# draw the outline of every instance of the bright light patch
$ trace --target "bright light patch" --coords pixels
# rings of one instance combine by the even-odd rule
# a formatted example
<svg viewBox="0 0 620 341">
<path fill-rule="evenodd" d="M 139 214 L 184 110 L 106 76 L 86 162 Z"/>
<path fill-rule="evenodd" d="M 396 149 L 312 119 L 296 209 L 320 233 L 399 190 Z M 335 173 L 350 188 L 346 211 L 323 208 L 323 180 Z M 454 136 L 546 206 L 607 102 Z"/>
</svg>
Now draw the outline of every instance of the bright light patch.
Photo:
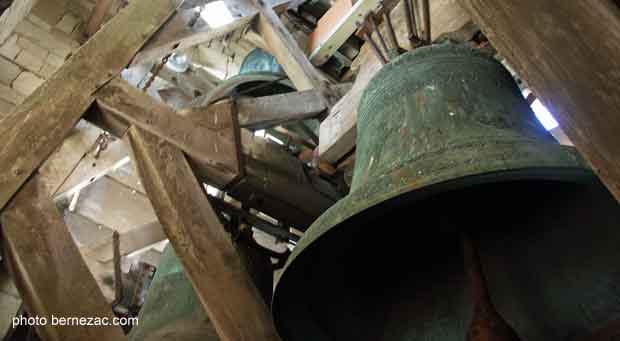
<svg viewBox="0 0 620 341">
<path fill-rule="evenodd" d="M 546 130 L 550 130 L 554 128 L 558 127 L 558 123 L 544 105 L 537 99 L 532 103 L 531 107 L 535 114 L 538 119 Z"/>
<path fill-rule="evenodd" d="M 215 187 L 208 185 L 205 187 L 207 188 L 207 192 L 209 195 L 216 196 L 218 195 L 220 191 Z"/>
<path fill-rule="evenodd" d="M 284 145 L 284 142 L 277 138 L 269 134 L 266 134 L 266 138 L 278 144 L 283 145 Z"/>
<path fill-rule="evenodd" d="M 266 131 L 263 129 L 259 130 L 256 130 L 254 133 L 254 135 L 260 137 L 265 138 L 266 136 Z"/>
<path fill-rule="evenodd" d="M 220 0 L 206 4 L 201 12 L 201 16 L 208 24 L 211 28 L 215 28 L 223 26 L 230 23 L 234 21 L 234 19 L 231 13 L 224 2 Z"/>
</svg>

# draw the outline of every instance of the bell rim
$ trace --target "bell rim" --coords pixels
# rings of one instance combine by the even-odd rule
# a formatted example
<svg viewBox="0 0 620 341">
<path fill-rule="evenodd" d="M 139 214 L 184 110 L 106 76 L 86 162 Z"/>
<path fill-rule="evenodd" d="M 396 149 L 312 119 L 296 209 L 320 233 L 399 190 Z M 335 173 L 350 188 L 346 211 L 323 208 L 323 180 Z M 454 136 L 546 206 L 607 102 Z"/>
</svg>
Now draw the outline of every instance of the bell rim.
<svg viewBox="0 0 620 341">
<path fill-rule="evenodd" d="M 317 244 L 320 239 L 328 237 L 333 230 L 356 218 L 361 212 L 378 210 L 392 200 L 401 195 L 407 194 L 407 202 L 411 204 L 438 194 L 469 187 L 476 185 L 499 183 L 509 181 L 550 181 L 579 184 L 585 184 L 599 181 L 593 172 L 579 156 L 573 147 L 556 144 L 545 146 L 548 152 L 557 158 L 551 158 L 551 164 L 544 164 L 540 167 L 540 160 L 530 160 L 524 164 L 522 160 L 509 160 L 500 167 L 469 173 L 457 178 L 445 178 L 440 175 L 431 176 L 424 182 L 416 182 L 412 184 L 400 186 L 381 195 L 375 196 L 371 199 L 364 197 L 367 189 L 376 183 L 377 179 L 365 183 L 359 186 L 324 212 L 308 229 L 296 246 L 286 263 L 275 287 L 271 307 L 277 329 L 281 332 L 281 317 L 279 305 L 286 300 L 280 293 L 293 272 L 299 271 L 297 264 L 302 263 L 302 258 L 307 258 L 312 253 L 310 247 Z M 354 210 L 347 212 L 341 209 L 351 202 L 358 202 Z M 543 151 L 542 155 L 550 156 Z"/>
</svg>

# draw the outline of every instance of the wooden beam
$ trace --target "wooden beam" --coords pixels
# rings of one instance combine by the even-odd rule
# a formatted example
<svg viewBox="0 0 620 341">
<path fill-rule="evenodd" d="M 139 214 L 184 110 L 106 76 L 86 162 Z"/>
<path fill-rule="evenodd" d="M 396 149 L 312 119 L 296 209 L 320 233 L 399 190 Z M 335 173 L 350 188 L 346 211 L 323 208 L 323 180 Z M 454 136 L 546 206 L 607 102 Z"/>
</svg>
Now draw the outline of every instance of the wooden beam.
<svg viewBox="0 0 620 341">
<path fill-rule="evenodd" d="M 95 93 L 97 104 L 103 115 L 112 115 L 124 122 L 126 127 L 133 124 L 169 142 L 200 162 L 212 166 L 213 175 L 219 181 L 225 184 L 237 177 L 240 173 L 233 130 L 234 126 L 231 115 L 227 115 L 228 121 L 223 115 L 221 123 L 216 121 L 213 125 L 198 125 L 193 121 L 176 114 L 171 108 L 157 102 L 149 96 L 122 80 L 117 78 L 112 81 Z"/>
<path fill-rule="evenodd" d="M 182 0 L 134 0 L 78 50 L 60 69 L 17 108 L 0 122 L 0 133 L 3 137 L 3 143 L 0 147 L 0 210 L 33 172 L 60 144 L 93 100 L 91 95 L 99 88 L 122 70 L 144 42 L 173 12 Z"/>
<path fill-rule="evenodd" d="M 288 123 L 300 121 L 311 118 L 316 117 L 327 109 L 323 102 L 320 94 L 318 90 L 308 90 L 304 91 L 288 93 L 276 95 L 253 98 L 240 98 L 236 102 L 239 124 L 242 127 L 254 129 L 262 129 Z M 231 107 L 228 102 L 221 102 L 204 107 L 195 107 L 184 109 L 183 114 L 191 116 L 203 115 L 207 116 L 214 112 L 226 110 Z M 345 92 L 350 88 L 350 83 L 336 86 L 340 91 Z"/>
<path fill-rule="evenodd" d="M 607 0 L 590 2 L 574 1 L 538 1 L 532 0 L 520 1 L 518 5 L 510 2 L 479 0 L 466 0 L 461 3 L 469 12 L 493 45 L 535 92 L 539 98 L 554 115 L 570 139 L 589 162 L 615 197 L 620 200 L 620 118 L 620 95 L 617 88 L 620 81 L 620 24 L 620 11 L 614 2 Z"/>
<path fill-rule="evenodd" d="M 44 178 L 37 174 L 28 181 L 6 207 L 0 217 L 2 225 L 4 249 L 14 281 L 27 307 L 29 315 L 47 318 L 47 324 L 35 326 L 38 334 L 43 340 L 61 341 L 104 340 L 127 340 L 120 326 L 94 327 L 86 325 L 60 326 L 52 324 L 51 317 L 87 317 L 113 319 L 114 315 L 81 256 L 59 212 L 49 196 Z"/>
<path fill-rule="evenodd" d="M 214 77 L 209 74 L 204 70 L 190 66 L 187 71 L 181 73 L 175 72 L 165 67 L 160 70 L 158 76 L 182 90 L 184 94 L 193 98 L 206 94 L 217 86 L 217 84 L 213 79 Z"/>
<path fill-rule="evenodd" d="M 70 173 L 64 180 L 60 187 L 53 193 L 53 198 L 58 199 L 63 197 L 70 196 L 106 175 L 115 169 L 124 165 L 130 162 L 127 146 L 125 142 L 119 139 L 117 139 L 108 143 L 108 145 L 106 149 L 97 153 L 96 148 L 92 148 L 95 144 L 91 144 L 91 147 L 83 156 Z"/>
<path fill-rule="evenodd" d="M 96 0 L 95 5 L 92 11 L 85 28 L 84 32 L 86 37 L 90 37 L 96 33 L 104 22 L 105 17 L 112 6 L 117 0 Z"/>
<path fill-rule="evenodd" d="M 99 136 L 103 131 L 88 122 L 81 120 L 71 130 L 68 136 L 50 157 L 43 163 L 38 172 L 47 178 L 46 184 L 48 187 L 48 191 L 53 198 L 56 194 L 66 181 L 68 176 L 73 173 L 77 166 L 94 148 L 95 142 Z"/>
<path fill-rule="evenodd" d="M 201 186 L 195 178 L 191 168 L 182 152 L 170 144 L 145 131 L 132 127 L 129 131 L 130 138 L 140 176 L 161 223 L 194 288 L 201 303 L 212 321 L 221 340 L 226 341 L 248 340 L 265 341 L 274 341 L 280 339 L 275 329 L 269 310 L 245 269 L 230 239 L 208 201 Z"/>
<path fill-rule="evenodd" d="M 314 89 L 318 90 L 322 97 L 324 106 L 330 107 L 337 99 L 333 97 L 329 89 L 329 85 L 327 81 L 310 62 L 299 46 L 294 38 L 284 25 L 275 11 L 260 0 L 253 0 L 260 13 L 257 30 L 262 36 L 270 52 L 277 60 L 282 67 L 297 90 L 301 91 Z"/>
<path fill-rule="evenodd" d="M 134 65 L 148 61 L 158 60 L 171 53 L 178 51 L 182 51 L 191 47 L 197 45 L 222 37 L 231 32 L 247 27 L 257 15 L 257 10 L 243 11 L 239 13 L 233 22 L 217 27 L 211 27 L 201 19 L 196 20 L 196 12 L 193 8 L 189 10 L 180 10 L 172 17 L 166 25 L 162 27 L 135 57 L 131 64 Z M 268 6 L 282 6 L 290 0 L 265 0 Z"/>
<path fill-rule="evenodd" d="M 333 164 L 345 157 L 354 149 L 356 140 L 356 127 L 357 109 L 363 92 L 367 85 L 382 66 L 380 61 L 373 55 L 368 44 L 364 44 L 359 55 L 354 63 L 359 65 L 359 72 L 351 90 L 348 94 L 343 97 L 331 108 L 329 116 L 321 123 L 319 137 L 319 157 L 323 160 Z M 446 32 L 458 30 L 470 21 L 470 15 L 461 8 L 458 0 L 448 0 L 444 1 L 431 1 L 431 20 L 433 39 Z M 402 1 L 391 10 L 391 17 L 400 47 L 410 47 L 406 26 L 403 5 Z M 386 36 L 385 24 L 381 24 L 382 35 Z"/>
<path fill-rule="evenodd" d="M 371 11 L 376 11 L 382 1 L 378 0 L 361 0 L 357 1 L 353 4 L 351 0 L 338 0 L 334 4 L 317 23 L 317 27 L 311 34 L 309 38 L 310 42 L 310 61 L 315 65 L 323 65 L 345 42 L 350 37 L 354 34 L 362 20 Z"/>
</svg>

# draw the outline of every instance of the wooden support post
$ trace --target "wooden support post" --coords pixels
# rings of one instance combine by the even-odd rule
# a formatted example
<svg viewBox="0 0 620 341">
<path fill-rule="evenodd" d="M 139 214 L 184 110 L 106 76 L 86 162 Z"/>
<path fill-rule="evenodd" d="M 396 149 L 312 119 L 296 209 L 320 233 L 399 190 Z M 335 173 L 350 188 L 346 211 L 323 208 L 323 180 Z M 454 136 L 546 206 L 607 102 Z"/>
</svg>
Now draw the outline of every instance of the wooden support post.
<svg viewBox="0 0 620 341">
<path fill-rule="evenodd" d="M 591 164 L 611 192 L 620 200 L 620 96 L 618 89 L 620 78 L 620 11 L 614 1 L 606 0 L 588 2 L 580 1 L 546 1 L 526 0 L 519 3 L 488 0 L 466 0 L 461 3 L 469 12 L 493 45 L 515 70 L 531 87 L 544 104 L 555 116 L 570 139 L 581 153 Z"/>
<path fill-rule="evenodd" d="M 214 325 L 221 340 L 226 341 L 250 340 L 257 341 L 274 341 L 279 339 L 268 309 L 245 269 L 232 243 L 208 201 L 203 189 L 196 179 L 183 153 L 172 145 L 136 127 L 130 127 L 129 134 L 141 179 L 158 216 L 202 304 Z"/>
<path fill-rule="evenodd" d="M 3 142 L 0 146 L 0 210 L 4 206 L 43 161 L 58 147 L 74 125 L 93 101 L 92 94 L 121 71 L 141 46 L 166 20 L 180 4 L 181 0 L 134 0 L 77 51 L 60 69 L 17 108 L 0 122 L 0 133 L 3 137 Z"/>
<path fill-rule="evenodd" d="M 52 316 L 57 318 L 82 317 L 104 318 L 111 322 L 114 317 L 112 311 L 82 258 L 59 212 L 49 196 L 45 178 L 36 174 L 22 188 L 6 207 L 0 218 L 2 226 L 4 249 L 14 281 L 31 317 L 43 317 L 47 319 L 47 324 L 36 326 L 37 333 L 44 341 L 127 340 L 120 326 L 95 327 L 86 325 L 61 326 L 52 325 Z"/>
</svg>

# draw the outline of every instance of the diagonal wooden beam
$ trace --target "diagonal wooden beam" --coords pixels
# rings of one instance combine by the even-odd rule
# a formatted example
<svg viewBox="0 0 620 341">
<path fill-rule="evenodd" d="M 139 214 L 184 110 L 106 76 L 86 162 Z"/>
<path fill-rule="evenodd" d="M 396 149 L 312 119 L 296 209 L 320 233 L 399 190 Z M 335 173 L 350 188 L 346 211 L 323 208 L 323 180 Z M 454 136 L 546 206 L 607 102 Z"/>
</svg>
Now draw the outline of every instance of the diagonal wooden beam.
<svg viewBox="0 0 620 341">
<path fill-rule="evenodd" d="M 230 239 L 208 201 L 203 189 L 196 179 L 189 164 L 181 151 L 170 144 L 134 126 L 130 128 L 129 134 L 138 170 L 144 186 L 160 221 L 194 288 L 201 303 L 212 321 L 221 340 L 226 341 L 250 340 L 261 341 L 271 341 L 280 340 L 267 307 L 244 267 Z"/>
<path fill-rule="evenodd" d="M 479 0 L 467 0 L 461 2 L 497 50 L 532 88 L 546 106 L 554 115 L 567 135 L 581 153 L 591 164 L 616 199 L 620 199 L 620 115 L 620 96 L 618 92 L 620 77 L 620 12 L 615 2 L 607 0 L 589 2 L 575 1 L 537 1 L 533 0 L 519 1 L 518 5 L 511 2 Z"/>
<path fill-rule="evenodd" d="M 225 184 L 239 175 L 240 171 L 236 153 L 236 145 L 233 131 L 234 127 L 230 114 L 228 122 L 223 119 L 214 125 L 198 124 L 194 121 L 176 114 L 172 109 L 167 106 L 157 102 L 152 98 L 121 79 L 116 78 L 95 93 L 96 102 L 103 115 L 112 116 L 116 119 L 124 122 L 123 126 L 128 127 L 133 124 L 167 141 L 200 162 L 211 166 L 217 179 Z"/>
<path fill-rule="evenodd" d="M 100 340 L 106 341 L 127 340 L 120 326 L 94 327 L 86 325 L 68 326 L 52 325 L 52 317 L 90 317 L 112 321 L 114 315 L 81 256 L 59 212 L 49 195 L 45 177 L 36 174 L 26 183 L 1 214 L 0 219 L 3 235 L 3 248 L 14 280 L 30 316 L 44 317 L 48 320 L 46 324 L 36 326 L 38 335 L 45 341 L 67 341 Z"/>
<path fill-rule="evenodd" d="M 169 21 L 166 25 L 161 28 L 136 56 L 132 62 L 132 66 L 144 62 L 158 60 L 167 55 L 176 51 L 182 51 L 193 46 L 211 41 L 248 26 L 257 16 L 257 10 L 245 11 L 238 13 L 239 17 L 227 24 L 217 27 L 210 27 L 207 23 L 196 17 L 197 12 L 193 9 L 178 11 Z M 288 0 L 264 0 L 268 6 L 281 8 L 290 1 Z M 212 1 L 204 1 L 204 4 Z"/>
<path fill-rule="evenodd" d="M 278 61 L 298 91 L 315 89 L 319 91 L 323 99 L 324 106 L 332 107 L 330 106 L 338 100 L 331 93 L 328 82 L 310 62 L 289 31 L 284 25 L 275 11 L 262 0 L 252 0 L 260 13 L 258 24 L 258 31 L 262 36 L 270 52 Z"/>
<path fill-rule="evenodd" d="M 182 0 L 137 0 L 132 2 L 100 30 L 87 42 L 49 79 L 8 116 L 0 122 L 0 133 L 3 137 L 3 143 L 0 147 L 0 209 L 4 207 L 10 199 L 34 171 L 60 144 L 85 111 L 93 101 L 92 94 L 121 71 L 142 45 L 165 21 L 179 5 Z"/>
</svg>

